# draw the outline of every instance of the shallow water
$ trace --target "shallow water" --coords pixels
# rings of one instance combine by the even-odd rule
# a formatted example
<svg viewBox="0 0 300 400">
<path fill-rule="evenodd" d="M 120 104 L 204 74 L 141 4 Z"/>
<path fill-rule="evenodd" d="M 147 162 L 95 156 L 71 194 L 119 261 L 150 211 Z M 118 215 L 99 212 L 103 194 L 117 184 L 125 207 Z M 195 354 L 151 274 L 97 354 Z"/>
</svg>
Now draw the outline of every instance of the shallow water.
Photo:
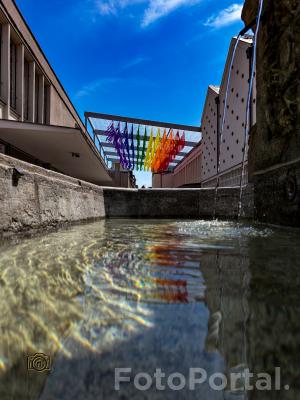
<svg viewBox="0 0 300 400">
<path fill-rule="evenodd" d="M 60 399 L 237 399 L 300 399 L 299 379 L 300 319 L 299 269 L 300 263 L 300 232 L 214 221 L 172 221 L 108 220 L 80 226 L 11 244 L 7 242 L 0 247 L 0 330 L 0 399 Z M 266 372 L 273 376 L 275 367 L 281 367 L 281 390 L 270 392 L 253 391 L 245 393 L 242 380 L 234 392 L 229 387 L 220 391 L 213 390 L 206 381 L 193 391 L 186 386 L 180 390 L 155 390 L 155 381 L 148 391 L 137 391 L 132 381 L 137 372 L 145 372 L 152 376 L 157 368 L 167 375 L 164 384 L 172 372 L 181 373 L 188 380 L 190 368 L 204 368 L 209 376 L 217 372 L 227 374 L 249 368 L 252 373 Z M 38 372 L 31 368 L 36 365 L 27 357 L 42 352 L 51 360 L 50 371 Z M 121 383 L 119 392 L 114 389 L 115 368 L 131 368 L 131 382 Z M 290 390 L 283 389 L 288 383 Z"/>
</svg>

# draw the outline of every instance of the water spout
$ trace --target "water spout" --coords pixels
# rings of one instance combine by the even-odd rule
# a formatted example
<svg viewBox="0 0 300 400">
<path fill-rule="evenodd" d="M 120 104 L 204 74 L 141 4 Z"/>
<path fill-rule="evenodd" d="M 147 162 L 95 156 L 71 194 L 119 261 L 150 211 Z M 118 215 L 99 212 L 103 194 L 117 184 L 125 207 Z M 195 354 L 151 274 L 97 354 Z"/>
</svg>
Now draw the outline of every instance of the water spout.
<svg viewBox="0 0 300 400">
<path fill-rule="evenodd" d="M 250 128 L 250 110 L 252 94 L 253 90 L 254 77 L 257 55 L 257 44 L 258 36 L 260 25 L 264 2 L 264 0 L 260 0 L 259 9 L 257 18 L 257 22 L 254 36 L 253 45 L 253 55 L 251 69 L 251 74 L 249 84 L 249 88 L 247 100 L 246 111 L 246 119 L 245 124 L 243 153 L 242 162 L 242 166 L 240 178 L 240 186 L 238 212 L 238 219 L 241 217 L 242 209 L 243 181 L 243 179 L 245 168 L 245 156 L 248 150 L 248 139 Z"/>
</svg>

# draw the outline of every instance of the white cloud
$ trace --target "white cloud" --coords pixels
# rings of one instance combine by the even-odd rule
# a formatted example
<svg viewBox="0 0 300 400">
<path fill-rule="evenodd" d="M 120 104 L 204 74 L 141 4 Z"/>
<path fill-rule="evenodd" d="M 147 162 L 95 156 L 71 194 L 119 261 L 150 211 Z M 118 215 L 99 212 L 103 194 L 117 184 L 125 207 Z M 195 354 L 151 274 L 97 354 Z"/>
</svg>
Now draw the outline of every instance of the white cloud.
<svg viewBox="0 0 300 400">
<path fill-rule="evenodd" d="M 241 14 L 243 6 L 242 4 L 232 4 L 232 5 L 216 14 L 213 15 L 209 18 L 207 20 L 203 25 L 208 26 L 216 28 L 220 28 L 224 26 L 229 25 L 241 19 Z"/>
<path fill-rule="evenodd" d="M 139 4 L 145 4 L 146 7 L 142 19 L 141 26 L 146 27 L 162 17 L 164 17 L 178 8 L 184 6 L 190 6 L 198 3 L 203 0 L 96 0 L 96 5 L 97 9 L 101 15 L 116 15 L 118 11 L 130 6 L 133 6 Z"/>
<path fill-rule="evenodd" d="M 123 69 L 129 69 L 145 62 L 149 60 L 149 58 L 145 57 L 137 57 L 133 59 L 127 63 L 123 66 Z"/>
<path fill-rule="evenodd" d="M 101 78 L 103 79 L 96 80 L 89 83 L 83 87 L 75 94 L 75 98 L 80 98 L 91 95 L 93 93 L 99 90 L 100 89 L 104 89 L 108 86 L 112 84 L 118 83 L 121 79 L 119 78 Z"/>
<path fill-rule="evenodd" d="M 195 4 L 199 2 L 199 0 L 150 0 L 147 8 L 145 11 L 144 16 L 142 22 L 142 27 L 146 27 L 160 18 L 165 16 L 172 12 L 178 8 L 184 6 L 189 6 Z"/>
<path fill-rule="evenodd" d="M 114 5 L 110 2 L 106 3 L 103 3 L 101 2 L 97 4 L 98 9 L 101 15 L 104 15 L 115 14 L 116 10 Z"/>
<path fill-rule="evenodd" d="M 106 15 L 110 15 L 108 14 L 116 15 L 118 10 L 121 9 L 125 8 L 129 6 L 132 6 L 136 4 L 143 3 L 147 2 L 147 0 L 96 0 L 96 6 L 101 15 Z"/>
</svg>

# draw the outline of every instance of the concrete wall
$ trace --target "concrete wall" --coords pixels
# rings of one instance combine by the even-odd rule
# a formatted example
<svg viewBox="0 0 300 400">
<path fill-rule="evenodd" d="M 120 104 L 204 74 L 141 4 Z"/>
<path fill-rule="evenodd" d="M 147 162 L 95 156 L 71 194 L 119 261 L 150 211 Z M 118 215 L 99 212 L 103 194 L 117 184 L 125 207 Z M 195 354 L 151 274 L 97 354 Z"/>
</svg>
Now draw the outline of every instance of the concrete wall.
<svg viewBox="0 0 300 400">
<path fill-rule="evenodd" d="M 160 188 L 162 185 L 162 174 L 158 174 L 154 173 L 152 175 L 152 187 L 155 188 Z"/>
<path fill-rule="evenodd" d="M 50 91 L 50 125 L 62 126 L 69 127 L 74 127 L 76 123 L 72 115 L 68 110 L 65 105 L 63 101 L 60 97 L 58 93 L 54 88 L 55 87 L 51 86 Z"/>
<path fill-rule="evenodd" d="M 254 192 L 255 200 L 256 213 L 255 215 L 257 219 L 263 222 L 289 226 L 300 227 L 300 169 L 300 158 L 297 162 L 282 164 L 278 169 L 277 165 L 273 170 L 272 168 L 262 171 L 254 173 L 254 184 L 255 188 Z"/>
<path fill-rule="evenodd" d="M 215 189 L 146 189 L 136 190 L 108 188 L 103 188 L 104 195 L 105 211 L 107 217 L 119 217 L 158 218 L 210 218 L 214 215 L 215 193 Z M 215 217 L 222 218 L 231 219 L 236 217 L 238 212 L 239 190 L 236 188 L 220 188 L 218 192 Z M 253 196 L 252 189 L 250 186 L 244 193 L 243 199 L 244 211 L 244 217 L 251 218 L 253 214 Z"/>
<path fill-rule="evenodd" d="M 171 188 L 176 187 L 174 181 L 174 175 L 171 171 L 171 173 L 156 173 L 158 174 L 153 173 L 152 176 L 152 188 Z"/>
<path fill-rule="evenodd" d="M 217 103 L 219 99 L 219 87 L 209 86 L 207 93 L 206 99 L 202 116 L 201 124 L 202 128 L 202 154 L 201 177 L 200 181 L 204 181 L 215 176 L 217 173 L 217 165 L 218 143 L 218 107 Z"/>
<path fill-rule="evenodd" d="M 222 140 L 220 151 L 220 171 L 221 173 L 239 165 L 242 161 L 243 155 L 246 113 L 246 106 L 249 87 L 248 81 L 250 76 L 250 61 L 247 57 L 247 51 L 252 44 L 252 39 L 241 39 L 238 46 L 232 69 L 227 102 L 227 107 Z M 229 65 L 236 39 L 234 38 L 231 43 L 230 49 L 225 71 L 220 89 L 220 127 L 224 113 L 224 107 Z M 251 126 L 256 123 L 256 81 L 254 80 L 251 110 L 252 119 Z M 245 160 L 248 158 L 246 153 Z"/>
<path fill-rule="evenodd" d="M 252 40 L 245 37 L 240 40 L 236 53 L 231 74 L 227 104 L 226 115 L 222 137 L 222 143 L 220 143 L 220 167 L 219 182 L 220 186 L 227 187 L 239 185 L 241 172 L 241 165 L 243 153 L 247 97 L 249 88 L 250 59 L 248 59 L 247 52 L 251 46 Z M 216 183 L 217 161 L 218 163 L 217 151 L 218 147 L 217 130 L 221 131 L 224 109 L 226 89 L 229 70 L 233 49 L 236 43 L 236 38 L 232 38 L 229 51 L 220 88 L 212 87 L 209 88 L 202 118 L 203 137 L 202 187 L 213 187 Z M 254 79 L 253 93 L 251 107 L 251 125 L 255 124 L 256 120 L 256 82 Z M 248 183 L 248 177 L 246 173 L 244 176 L 244 183 Z M 219 100 L 219 113 L 216 101 L 217 97 Z M 248 154 L 246 154 L 245 161 L 247 162 Z M 219 124 L 217 124 L 217 118 L 219 118 Z"/>
<path fill-rule="evenodd" d="M 171 173 L 167 173 L 162 175 L 162 187 L 167 188 L 177 187 L 176 181 L 174 184 L 175 176 Z"/>
<path fill-rule="evenodd" d="M 266 222 L 300 227 L 300 123 L 300 29 L 300 14 L 299 1 L 283 0 L 279 1 L 265 0 L 263 14 L 265 16 L 260 27 L 257 54 L 257 127 L 250 132 L 249 171 L 255 187 L 255 202 L 258 218 Z M 246 0 L 242 14 L 245 24 L 249 23 L 258 12 L 259 0 Z"/>
<path fill-rule="evenodd" d="M 193 149 L 189 154 L 174 170 L 173 176 L 173 187 L 180 187 L 186 185 L 199 184 L 201 180 L 202 152 L 203 154 L 202 146 L 202 142 L 198 146 Z M 172 186 L 168 186 L 164 185 L 163 187 L 172 187 Z"/>
<path fill-rule="evenodd" d="M 132 218 L 130 217 L 147 218 L 210 218 L 214 215 L 215 189 L 142 189 L 102 188 L 22 161 L 0 154 L 0 236 L 8 236 L 17 232 L 23 232 L 41 229 L 54 228 L 63 224 L 90 220 L 98 218 L 111 217 Z M 216 217 L 230 219 L 236 217 L 238 208 L 239 190 L 234 188 L 224 188 L 219 190 L 216 203 Z M 252 191 L 249 187 L 244 194 L 244 217 L 251 217 L 253 213 Z M 18 182 L 14 182 L 15 168 L 20 174 Z"/>
<path fill-rule="evenodd" d="M 113 179 L 113 183 L 111 186 L 117 187 L 121 187 L 128 188 L 132 187 L 133 183 L 131 180 L 131 173 L 128 171 L 113 170 L 109 172 L 110 175 Z"/>
<path fill-rule="evenodd" d="M 97 218 L 103 218 L 105 214 L 102 188 L 38 167 L 1 154 L 0 155 L 0 234 L 5 236 L 18 232 L 24 232 L 44 228 L 52 228 L 66 223 L 84 221 Z M 19 181 L 18 186 L 13 186 L 13 169 L 16 168 L 24 174 Z"/>
<path fill-rule="evenodd" d="M 242 167 L 240 164 L 239 166 L 229 169 L 229 170 L 219 174 L 219 186 L 222 187 L 235 187 L 240 186 L 240 183 L 242 171 Z M 217 177 L 213 177 L 213 178 L 201 183 L 201 187 L 206 188 L 211 188 L 216 186 L 217 184 Z M 248 183 L 248 165 L 246 162 L 245 164 L 243 173 L 243 177 L 242 181 L 243 185 L 247 185 Z"/>
</svg>

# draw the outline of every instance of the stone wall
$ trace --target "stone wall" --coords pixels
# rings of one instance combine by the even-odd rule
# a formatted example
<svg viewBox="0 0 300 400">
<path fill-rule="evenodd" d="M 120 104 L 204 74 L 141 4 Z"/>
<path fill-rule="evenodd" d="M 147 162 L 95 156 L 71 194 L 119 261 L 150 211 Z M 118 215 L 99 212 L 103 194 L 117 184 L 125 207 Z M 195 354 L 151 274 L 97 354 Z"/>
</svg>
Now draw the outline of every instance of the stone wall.
<svg viewBox="0 0 300 400">
<path fill-rule="evenodd" d="M 18 160 L 4 155 L 0 154 L 0 236 L 5 236 L 10 235 L 16 232 L 24 232 L 39 229 L 44 229 L 56 227 L 66 223 L 90 220 L 97 218 L 102 218 L 105 216 L 103 196 L 103 191 L 100 187 L 77 180 Z M 22 174 L 19 178 L 18 184 L 14 176 L 14 167 Z"/>
<path fill-rule="evenodd" d="M 255 204 L 258 218 L 268 222 L 300 226 L 300 200 L 299 196 L 300 178 L 299 162 L 300 158 L 300 5 L 298 0 L 264 0 L 264 9 L 258 43 L 257 58 L 257 127 L 251 133 L 249 153 L 249 168 L 255 188 Z M 247 25 L 257 16 L 258 0 L 246 0 L 242 16 Z M 295 192 L 292 197 L 289 193 L 291 178 L 295 183 Z M 272 173 L 268 172 L 271 167 Z"/>
<path fill-rule="evenodd" d="M 142 189 L 102 188 L 13 158 L 0 153 L 0 236 L 8 236 L 18 232 L 28 232 L 40 229 L 54 228 L 67 223 L 73 223 L 107 217 L 132 218 L 212 218 L 216 207 L 215 217 L 229 219 L 236 218 L 238 212 L 239 188 L 220 188 L 215 203 L 215 189 Z M 253 189 L 249 187 L 244 191 L 243 200 L 243 216 L 250 219 L 253 215 Z"/>
<path fill-rule="evenodd" d="M 300 227 L 300 191 L 296 189 L 300 182 L 300 161 L 297 163 L 283 165 L 279 168 L 266 170 L 255 174 L 254 180 L 255 184 L 254 193 L 256 212 L 257 219 L 263 222 L 271 223 L 279 225 L 285 225 L 293 227 Z"/>
<path fill-rule="evenodd" d="M 279 1 L 269 0 L 264 0 L 264 11 L 260 30 L 257 57 L 257 86 L 258 90 L 257 105 L 258 128 L 256 134 L 256 142 L 252 149 L 255 153 L 253 160 L 256 170 L 267 168 L 271 165 L 292 160 L 300 156 L 300 104 L 299 100 L 300 92 L 300 12 L 299 1 L 283 0 Z M 257 13 L 258 0 L 246 0 L 243 15 L 245 23 L 249 23 Z"/>
<path fill-rule="evenodd" d="M 220 188 L 215 203 L 215 189 L 145 189 L 135 190 L 115 188 L 103 188 L 104 196 L 105 210 L 107 217 L 150 218 L 212 218 L 214 215 L 214 209 L 216 208 L 215 217 L 220 218 L 229 219 L 236 218 L 238 212 L 239 192 L 239 188 Z M 251 186 L 244 191 L 243 200 L 243 216 L 250 219 L 253 215 L 253 192 Z"/>
</svg>

